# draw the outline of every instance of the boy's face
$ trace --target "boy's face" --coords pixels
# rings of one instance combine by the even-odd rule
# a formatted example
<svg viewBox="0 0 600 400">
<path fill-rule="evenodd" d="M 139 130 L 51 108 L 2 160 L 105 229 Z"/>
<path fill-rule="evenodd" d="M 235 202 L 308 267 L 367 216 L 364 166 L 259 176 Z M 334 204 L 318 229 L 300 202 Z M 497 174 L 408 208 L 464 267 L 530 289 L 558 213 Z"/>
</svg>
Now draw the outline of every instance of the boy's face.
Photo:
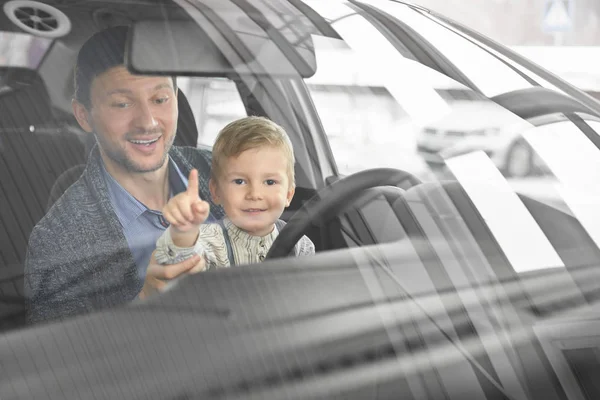
<svg viewBox="0 0 600 400">
<path fill-rule="evenodd" d="M 216 182 L 211 180 L 210 188 L 213 199 L 217 204 L 221 204 L 230 220 L 238 227 L 254 236 L 263 236 L 270 233 L 276 220 L 280 217 L 285 207 L 289 206 L 295 190 L 291 185 L 287 172 L 288 161 L 283 151 L 275 147 L 261 147 L 254 149 L 246 150 L 236 157 L 230 157 L 224 164 L 221 173 Z"/>
</svg>

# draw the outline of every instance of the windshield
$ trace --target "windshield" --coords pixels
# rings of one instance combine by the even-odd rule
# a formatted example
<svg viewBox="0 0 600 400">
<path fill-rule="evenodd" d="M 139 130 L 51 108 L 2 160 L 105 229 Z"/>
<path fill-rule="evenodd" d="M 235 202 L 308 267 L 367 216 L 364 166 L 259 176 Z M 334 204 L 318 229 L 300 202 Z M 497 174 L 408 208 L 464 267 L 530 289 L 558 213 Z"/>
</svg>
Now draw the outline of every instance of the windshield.
<svg viewBox="0 0 600 400">
<path fill-rule="evenodd" d="M 369 201 L 359 196 L 357 209 L 347 212 L 341 222 L 345 246 L 360 247 L 367 243 L 388 243 L 410 237 L 428 241 L 438 256 L 440 270 L 416 261 L 430 276 L 417 277 L 395 270 L 406 291 L 414 294 L 429 290 L 441 281 L 460 287 L 541 271 L 554 271 L 576 304 L 588 301 L 581 288 L 581 280 L 568 271 L 595 263 L 599 243 L 598 192 L 598 121 L 587 108 L 545 79 L 476 40 L 456 31 L 436 17 L 396 2 L 340 3 L 306 2 L 309 6 L 330 24 L 336 35 L 312 35 L 318 67 L 314 76 L 303 80 L 324 130 L 296 128 L 294 135 L 310 135 L 316 144 L 325 140 L 331 151 L 331 158 L 316 158 L 317 152 L 308 155 L 325 168 L 332 162 L 331 181 L 374 168 L 395 168 L 410 172 L 425 182 L 405 192 L 406 211 L 412 218 L 398 216 L 401 208 L 382 197 Z M 525 290 L 535 307 L 545 308 L 545 296 L 525 282 Z M 302 103 L 289 102 L 296 114 L 304 112 Z M 422 230 L 411 234 L 408 220 L 418 223 Z M 353 219 L 352 213 L 357 211 L 363 221 Z M 557 101 L 552 104 L 544 100 L 551 97 Z M 488 330 L 477 326 L 480 335 Z M 478 313 L 476 305 L 467 312 Z M 501 358 L 492 358 L 492 364 L 500 362 Z M 491 317 L 490 323 L 503 323 Z M 564 357 L 575 357 L 567 350 Z M 295 150 L 301 155 L 305 148 Z"/>
<path fill-rule="evenodd" d="M 536 388 L 556 400 L 587 389 L 592 399 L 600 395 L 592 377 L 576 375 L 579 367 L 593 361 L 579 350 L 598 350 L 596 324 L 581 316 L 594 308 L 599 284 L 594 272 L 600 261 L 600 105 L 560 79 L 523 62 L 511 52 L 418 7 L 394 1 L 244 0 L 175 0 L 160 7 L 134 1 L 128 14 L 115 1 L 56 7 L 76 22 L 66 36 L 52 40 L 21 33 L 0 32 L 0 68 L 6 67 L 7 90 L 0 94 L 0 320 L 7 331 L 49 322 L 72 333 L 71 319 L 92 313 L 80 329 L 106 329 L 99 341 L 111 339 L 110 330 L 123 323 L 123 346 L 131 341 L 162 341 L 170 334 L 191 346 L 189 332 L 198 332 L 209 345 L 233 353 L 212 359 L 224 371 L 238 363 L 251 375 L 224 377 L 240 391 L 257 381 L 276 384 L 322 370 L 345 374 L 358 367 L 366 380 L 371 363 L 382 362 L 409 398 L 462 399 L 465 392 L 481 398 L 536 398 Z M 79 50 L 101 26 L 113 24 L 122 41 L 118 63 L 103 53 L 100 71 L 85 63 L 97 53 Z M 247 148 L 220 134 L 240 122 L 268 124 Z M 295 356 L 310 353 L 301 369 L 281 379 L 270 362 Z M 206 364 L 191 372 L 207 377 L 206 396 L 223 394 Z M 147 357 L 165 357 L 171 351 L 193 364 L 198 354 L 181 345 Z M 576 314 L 579 325 L 552 325 Z M 146 334 L 127 327 L 131 321 L 148 328 Z M 169 268 L 187 262 L 186 271 Z"/>
</svg>

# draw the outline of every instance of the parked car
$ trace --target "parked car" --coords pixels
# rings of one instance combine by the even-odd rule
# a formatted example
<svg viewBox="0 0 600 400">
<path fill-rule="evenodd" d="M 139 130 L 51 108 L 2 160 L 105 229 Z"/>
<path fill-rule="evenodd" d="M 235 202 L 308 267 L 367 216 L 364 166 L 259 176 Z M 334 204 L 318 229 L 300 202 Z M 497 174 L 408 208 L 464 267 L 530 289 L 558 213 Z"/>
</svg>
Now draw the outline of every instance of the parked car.
<svg viewBox="0 0 600 400">
<path fill-rule="evenodd" d="M 505 109 L 490 101 L 459 101 L 451 104 L 451 112 L 423 128 L 417 138 L 417 151 L 432 169 L 439 170 L 444 170 L 444 160 L 451 157 L 476 151 L 483 151 L 489 156 L 499 170 L 509 177 L 525 177 L 534 173 L 535 163 L 533 159 L 535 154 L 531 147 L 521 138 L 521 134 L 527 126 L 527 122 Z"/>
<path fill-rule="evenodd" d="M 289 0 L 57 1 L 2 0 L 0 47 L 0 383 L 0 399 L 249 399 L 600 399 L 600 306 L 600 220 L 597 209 L 600 198 L 600 106 L 595 99 L 498 43 L 429 10 L 400 1 Z M 130 25 L 128 67 L 137 73 L 178 75 L 179 122 L 176 144 L 211 148 L 217 130 L 233 119 L 250 114 L 267 116 L 282 125 L 290 135 L 296 158 L 296 195 L 283 217 L 287 222 L 263 263 L 223 268 L 183 278 L 167 292 L 142 301 L 37 325 L 24 323 L 23 266 L 30 231 L 74 179 L 72 171 L 84 163 L 95 138 L 80 129 L 71 112 L 73 65 L 80 46 L 92 34 L 110 25 Z M 443 155 L 449 179 L 437 180 L 415 149 L 422 129 L 449 130 L 454 123 L 474 138 L 505 138 L 526 145 L 543 169 L 543 174 L 506 174 L 485 147 L 475 146 Z M 299 258 L 285 257 L 304 233 L 315 243 L 316 255 Z M 458 106 L 456 96 L 466 96 L 468 104 Z M 461 95 L 447 88 L 460 87 Z"/>
</svg>

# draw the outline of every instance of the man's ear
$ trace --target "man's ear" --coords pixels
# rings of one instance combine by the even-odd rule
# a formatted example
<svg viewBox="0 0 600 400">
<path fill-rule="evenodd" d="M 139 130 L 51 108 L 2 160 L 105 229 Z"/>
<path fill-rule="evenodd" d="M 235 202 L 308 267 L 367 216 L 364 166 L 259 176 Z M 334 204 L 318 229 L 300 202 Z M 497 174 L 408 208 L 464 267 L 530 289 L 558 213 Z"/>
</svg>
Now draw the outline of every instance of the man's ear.
<svg viewBox="0 0 600 400">
<path fill-rule="evenodd" d="M 292 186 L 288 191 L 286 197 L 286 207 L 289 207 L 290 205 L 295 192 L 295 186 Z"/>
<path fill-rule="evenodd" d="M 213 202 L 214 204 L 219 205 L 220 205 L 220 198 L 219 198 L 217 185 L 211 177 L 209 180 L 209 188 Z"/>
<path fill-rule="evenodd" d="M 73 113 L 77 121 L 83 130 L 89 133 L 93 132 L 92 123 L 91 125 L 90 115 L 88 111 L 84 105 L 77 100 L 73 99 L 72 104 Z"/>
</svg>

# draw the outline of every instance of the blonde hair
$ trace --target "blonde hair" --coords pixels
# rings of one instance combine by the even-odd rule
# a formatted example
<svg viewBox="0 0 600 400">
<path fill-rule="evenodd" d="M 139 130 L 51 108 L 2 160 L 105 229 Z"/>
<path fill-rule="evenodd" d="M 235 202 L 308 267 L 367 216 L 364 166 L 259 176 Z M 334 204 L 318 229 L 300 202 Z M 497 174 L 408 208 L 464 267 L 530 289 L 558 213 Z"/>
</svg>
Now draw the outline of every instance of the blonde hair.
<svg viewBox="0 0 600 400">
<path fill-rule="evenodd" d="M 231 157 L 236 157 L 246 150 L 254 149 L 267 146 L 277 148 L 282 150 L 287 160 L 287 173 L 291 187 L 295 187 L 294 165 L 295 161 L 293 149 L 291 142 L 287 134 L 283 128 L 268 118 L 256 116 L 248 116 L 234 121 L 225 126 L 218 134 L 212 150 L 212 157 L 211 178 L 216 181 L 217 177 L 222 173 L 224 162 Z"/>
</svg>

